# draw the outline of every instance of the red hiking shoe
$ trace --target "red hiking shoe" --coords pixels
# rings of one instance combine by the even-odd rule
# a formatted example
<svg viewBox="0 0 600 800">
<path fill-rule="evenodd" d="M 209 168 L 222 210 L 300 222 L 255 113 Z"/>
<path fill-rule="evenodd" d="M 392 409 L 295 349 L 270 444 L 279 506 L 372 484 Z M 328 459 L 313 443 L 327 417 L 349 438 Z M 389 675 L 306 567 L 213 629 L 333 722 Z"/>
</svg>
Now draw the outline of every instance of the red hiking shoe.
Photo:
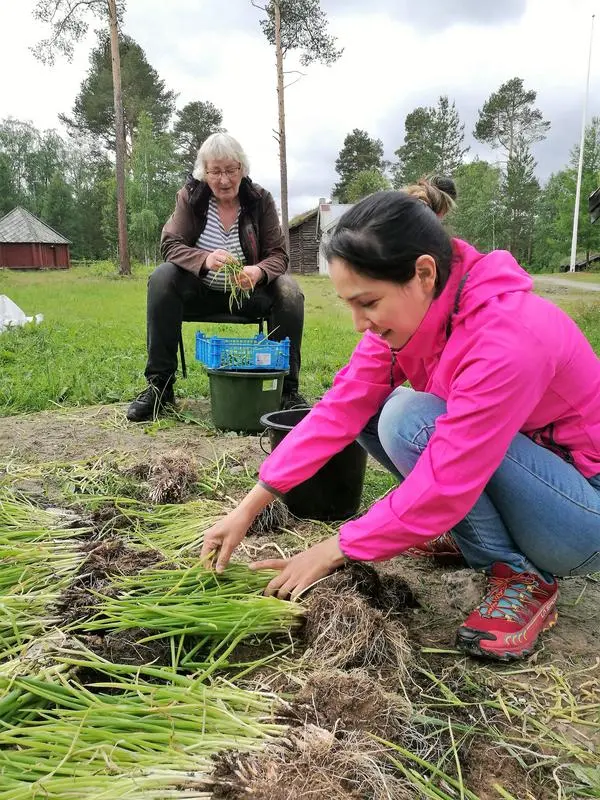
<svg viewBox="0 0 600 800">
<path fill-rule="evenodd" d="M 556 579 L 547 584 L 540 576 L 525 572 L 515 572 L 506 564 L 496 563 L 492 567 L 485 596 L 478 608 L 474 610 L 458 629 L 456 642 L 458 647 L 471 655 L 486 656 L 504 661 L 522 658 L 531 653 L 540 633 L 552 627 L 557 619 L 556 603 L 558 598 L 558 585 Z"/>
<path fill-rule="evenodd" d="M 445 533 L 437 538 L 425 541 L 423 544 L 414 546 L 405 551 L 404 554 L 415 558 L 430 558 L 438 563 L 448 565 L 466 565 L 464 557 L 451 533 Z"/>
</svg>

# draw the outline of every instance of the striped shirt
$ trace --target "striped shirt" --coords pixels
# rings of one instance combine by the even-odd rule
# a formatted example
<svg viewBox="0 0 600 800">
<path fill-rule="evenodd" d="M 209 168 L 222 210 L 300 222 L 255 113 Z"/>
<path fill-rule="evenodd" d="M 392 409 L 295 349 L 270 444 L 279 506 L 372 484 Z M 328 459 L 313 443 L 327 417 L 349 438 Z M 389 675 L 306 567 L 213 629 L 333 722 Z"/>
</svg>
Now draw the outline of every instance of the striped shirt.
<svg viewBox="0 0 600 800">
<path fill-rule="evenodd" d="M 245 266 L 246 262 L 239 238 L 239 211 L 236 219 L 229 231 L 226 231 L 219 216 L 215 198 L 211 195 L 208 207 L 206 225 L 196 243 L 197 247 L 203 250 L 212 251 L 219 249 L 225 250 L 241 261 Z M 227 291 L 224 274 L 220 271 L 208 270 L 200 275 L 201 280 L 207 288 L 216 291 Z"/>
</svg>

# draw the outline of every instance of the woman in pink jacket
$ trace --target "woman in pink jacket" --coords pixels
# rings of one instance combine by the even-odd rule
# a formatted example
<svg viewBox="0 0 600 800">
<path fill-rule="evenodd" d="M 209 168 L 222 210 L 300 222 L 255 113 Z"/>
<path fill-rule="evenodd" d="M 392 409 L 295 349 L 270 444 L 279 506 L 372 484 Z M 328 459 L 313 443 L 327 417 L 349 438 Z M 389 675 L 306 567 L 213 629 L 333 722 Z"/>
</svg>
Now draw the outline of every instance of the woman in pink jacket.
<svg viewBox="0 0 600 800">
<path fill-rule="evenodd" d="M 218 550 L 217 569 L 222 570 L 257 514 L 272 500 L 313 475 L 333 455 L 358 436 L 364 447 L 397 477 L 399 485 L 361 517 L 343 524 L 337 535 L 288 560 L 263 561 L 254 566 L 278 569 L 266 593 L 292 597 L 348 560 L 387 560 L 408 550 L 426 550 L 447 530 L 469 566 L 489 574 L 485 598 L 458 629 L 457 643 L 465 652 L 508 660 L 530 653 L 540 633 L 556 622 L 557 577 L 600 572 L 600 362 L 576 324 L 556 306 L 532 293 L 532 280 L 507 251 L 496 251 L 484 256 L 462 240 L 450 239 L 439 220 L 452 200 L 437 187 L 427 183 L 416 192 L 380 192 L 361 201 L 342 217 L 326 250 L 335 291 L 350 307 L 355 328 L 364 334 L 347 365 L 336 376 L 332 387 L 262 465 L 259 481 L 238 507 L 205 534 L 204 554 Z"/>
</svg>

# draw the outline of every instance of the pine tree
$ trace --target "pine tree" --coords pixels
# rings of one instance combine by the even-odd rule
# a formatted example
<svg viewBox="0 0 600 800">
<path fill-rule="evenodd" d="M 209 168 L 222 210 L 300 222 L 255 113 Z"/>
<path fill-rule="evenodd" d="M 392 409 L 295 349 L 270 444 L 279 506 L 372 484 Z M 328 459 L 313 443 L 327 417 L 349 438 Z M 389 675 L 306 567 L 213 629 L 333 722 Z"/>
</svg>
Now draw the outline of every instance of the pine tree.
<svg viewBox="0 0 600 800">
<path fill-rule="evenodd" d="M 275 47 L 277 80 L 278 116 L 278 126 L 277 137 L 279 148 L 282 226 L 288 252 L 289 250 L 287 155 L 287 147 L 285 117 L 285 97 L 284 60 L 290 51 L 301 49 L 300 64 L 305 67 L 315 62 L 330 65 L 341 57 L 343 49 L 336 49 L 336 39 L 327 33 L 327 17 L 320 7 L 320 0 L 267 0 L 263 3 L 259 0 L 251 0 L 252 5 L 262 10 L 267 16 L 259 23 L 269 43 Z"/>
<path fill-rule="evenodd" d="M 408 114 L 405 120 L 405 133 L 404 144 L 394 152 L 399 161 L 393 167 L 395 188 L 400 188 L 425 176 L 435 174 L 451 176 L 462 163 L 470 147 L 464 147 L 464 126 L 461 122 L 454 101 L 450 103 L 447 96 L 440 96 L 436 107 L 418 107 Z"/>
<path fill-rule="evenodd" d="M 343 146 L 335 163 L 335 167 L 340 179 L 332 191 L 341 203 L 351 202 L 348 196 L 348 187 L 352 180 L 360 173 L 365 171 L 376 172 L 383 176 L 384 163 L 383 156 L 383 144 L 381 140 L 371 138 L 365 130 L 355 129 L 345 137 Z"/>
</svg>

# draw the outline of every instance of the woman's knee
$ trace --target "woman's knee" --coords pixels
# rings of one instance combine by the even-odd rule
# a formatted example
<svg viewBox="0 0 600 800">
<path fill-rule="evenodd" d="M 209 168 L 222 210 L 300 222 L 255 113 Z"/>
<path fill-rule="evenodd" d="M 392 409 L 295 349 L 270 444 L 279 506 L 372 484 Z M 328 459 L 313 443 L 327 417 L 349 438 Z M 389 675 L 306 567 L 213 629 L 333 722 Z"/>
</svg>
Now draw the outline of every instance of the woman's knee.
<svg viewBox="0 0 600 800">
<path fill-rule="evenodd" d="M 304 307 L 304 296 L 297 281 L 290 274 L 284 274 L 275 279 L 270 285 L 270 287 L 274 303 L 280 306 L 292 307 L 303 311 Z"/>
<path fill-rule="evenodd" d="M 390 396 L 383 407 L 378 421 L 378 433 L 380 441 L 386 450 L 392 447 L 396 450 L 403 447 L 421 452 L 425 447 L 435 428 L 435 421 L 439 415 L 445 412 L 446 408 L 445 402 L 432 394 L 415 391 L 406 387 L 399 387 Z"/>
<path fill-rule="evenodd" d="M 159 298 L 169 294 L 177 289 L 177 287 L 181 280 L 181 269 L 171 262 L 164 262 L 157 267 L 150 275 L 148 281 L 148 294 L 154 298 Z"/>
</svg>

